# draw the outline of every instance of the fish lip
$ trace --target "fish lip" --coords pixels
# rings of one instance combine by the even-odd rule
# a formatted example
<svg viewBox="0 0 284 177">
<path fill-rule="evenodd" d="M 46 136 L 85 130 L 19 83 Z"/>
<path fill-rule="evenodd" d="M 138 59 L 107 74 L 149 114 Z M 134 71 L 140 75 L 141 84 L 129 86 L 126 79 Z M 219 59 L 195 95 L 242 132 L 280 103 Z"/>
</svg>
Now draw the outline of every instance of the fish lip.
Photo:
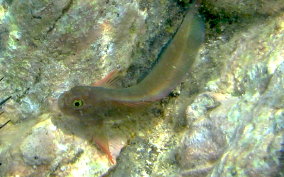
<svg viewBox="0 0 284 177">
<path fill-rule="evenodd" d="M 61 111 L 63 111 L 63 110 L 65 106 L 65 99 L 64 99 L 68 93 L 66 92 L 64 92 L 59 96 L 58 101 L 58 106 Z"/>
</svg>

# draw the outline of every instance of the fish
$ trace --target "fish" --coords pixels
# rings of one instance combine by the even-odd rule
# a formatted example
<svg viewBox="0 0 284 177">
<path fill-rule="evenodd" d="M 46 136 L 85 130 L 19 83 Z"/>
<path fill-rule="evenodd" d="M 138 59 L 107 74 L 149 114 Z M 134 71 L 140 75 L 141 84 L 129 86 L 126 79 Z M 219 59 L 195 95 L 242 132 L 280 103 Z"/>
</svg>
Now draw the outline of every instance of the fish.
<svg viewBox="0 0 284 177">
<path fill-rule="evenodd" d="M 199 52 L 199 50 L 204 40 L 205 28 L 204 22 L 197 12 L 196 8 L 193 7 L 188 11 L 173 38 L 161 52 L 157 63 L 146 77 L 142 81 L 135 85 L 125 88 L 120 88 L 112 87 L 113 83 L 116 78 L 118 72 L 114 71 L 109 74 L 105 78 L 91 86 L 76 86 L 61 94 L 58 99 L 58 106 L 63 114 L 75 117 L 85 121 L 90 120 L 98 122 L 98 125 L 103 125 L 103 121 L 113 119 L 114 115 L 126 113 L 128 110 L 160 100 L 168 95 L 177 85 L 181 83 L 186 76 L 194 62 Z M 107 154 L 111 162 L 114 162 L 109 151 L 107 139 L 104 135 L 99 135 L 104 138 L 97 138 L 96 144 Z"/>
</svg>

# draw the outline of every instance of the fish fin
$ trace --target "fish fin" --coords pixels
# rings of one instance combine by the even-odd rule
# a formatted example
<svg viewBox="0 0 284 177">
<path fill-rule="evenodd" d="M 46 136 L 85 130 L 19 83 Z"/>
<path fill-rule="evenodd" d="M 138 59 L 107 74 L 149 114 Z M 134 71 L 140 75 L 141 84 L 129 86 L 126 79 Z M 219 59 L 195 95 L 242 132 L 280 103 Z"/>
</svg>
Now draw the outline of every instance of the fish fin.
<svg viewBox="0 0 284 177">
<path fill-rule="evenodd" d="M 116 164 L 116 160 L 115 159 L 110 151 L 109 146 L 108 139 L 105 139 L 105 137 L 102 137 L 94 136 L 94 139 L 93 139 L 95 143 L 99 148 L 100 150 L 106 154 L 109 161 L 112 165 Z"/>
<path fill-rule="evenodd" d="M 116 164 L 116 161 L 111 152 L 109 146 L 108 137 L 106 133 L 106 131 L 103 124 L 103 121 L 99 121 L 97 126 L 96 129 L 95 134 L 93 138 L 93 141 L 98 147 L 102 152 L 106 154 L 109 161 L 112 165 Z"/>
<path fill-rule="evenodd" d="M 118 86 L 117 85 L 117 83 L 121 75 L 122 71 L 123 70 L 117 69 L 116 69 L 112 71 L 102 79 L 92 84 L 92 86 L 99 86 L 110 87 L 110 88 Z"/>
</svg>

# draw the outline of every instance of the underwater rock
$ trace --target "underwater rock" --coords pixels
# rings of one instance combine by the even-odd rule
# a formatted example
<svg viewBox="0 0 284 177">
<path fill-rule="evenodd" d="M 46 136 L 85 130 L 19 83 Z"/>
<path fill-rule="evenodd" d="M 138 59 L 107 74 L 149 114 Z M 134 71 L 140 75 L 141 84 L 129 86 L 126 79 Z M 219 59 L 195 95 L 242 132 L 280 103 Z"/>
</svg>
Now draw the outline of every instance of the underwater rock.
<svg viewBox="0 0 284 177">
<path fill-rule="evenodd" d="M 99 152 L 92 143 L 81 137 L 66 134 L 60 129 L 56 127 L 53 123 L 49 114 L 44 114 L 36 120 L 27 121 L 21 124 L 18 124 L 14 126 L 6 127 L 6 131 L 1 133 L 1 141 L 0 176 L 15 176 L 19 175 L 24 176 L 46 176 L 50 175 L 63 176 L 69 175 L 76 176 L 90 176 L 95 175 L 99 176 L 107 172 L 109 168 L 108 163 L 108 159 Z M 85 163 L 90 165 L 82 167 Z M 18 131 L 22 131 L 20 136 Z"/>
<path fill-rule="evenodd" d="M 2 108 L 6 111 L 0 116 L 0 121 L 9 120 L 12 121 L 0 130 L 0 176 L 76 176 L 80 177 L 97 176 L 212 176 L 279 176 L 284 175 L 280 170 L 283 166 L 284 97 L 283 72 L 284 21 L 283 4 L 278 1 L 230 1 L 226 0 L 204 1 L 202 7 L 205 12 L 207 38 L 200 55 L 187 78 L 167 97 L 137 114 L 127 115 L 120 120 L 107 122 L 107 129 L 110 139 L 111 150 L 117 158 L 116 166 L 110 164 L 106 156 L 92 141 L 94 130 L 91 125 L 81 124 L 79 120 L 56 113 L 56 100 L 61 93 L 76 85 L 88 85 L 102 78 L 114 69 L 121 68 L 128 71 L 120 84 L 125 87 L 135 84 L 150 70 L 161 49 L 171 38 L 181 22 L 183 12 L 176 1 L 153 1 L 142 0 L 138 1 L 96 0 L 71 0 L 55 1 L 0 1 L 0 69 L 5 78 L 0 83 L 0 97 L 14 96 Z M 225 16 L 228 21 L 216 18 L 212 20 L 210 14 L 214 14 L 220 17 Z M 239 21 L 231 20 L 238 15 Z M 223 29 L 217 31 L 218 24 Z M 247 16 L 252 18 L 242 21 Z"/>
<path fill-rule="evenodd" d="M 258 0 L 245 1 L 239 0 L 205 0 L 203 4 L 209 13 L 219 16 L 221 15 L 226 16 L 235 17 L 240 16 L 244 17 L 260 15 L 272 15 L 283 13 L 284 5 L 282 0 L 272 0 L 268 1 Z"/>
<path fill-rule="evenodd" d="M 200 67 L 206 68 L 206 63 L 211 60 L 212 63 L 216 62 L 218 70 L 209 70 L 211 78 L 194 85 L 206 91 L 195 97 L 193 102 L 187 107 L 187 117 L 189 130 L 183 136 L 183 140 L 181 145 L 177 151 L 177 159 L 182 168 L 180 176 L 268 176 L 283 176 L 281 169 L 283 162 L 283 120 L 283 105 L 284 101 L 283 86 L 283 72 L 284 60 L 283 56 L 284 34 L 283 22 L 284 14 L 278 17 L 266 19 L 264 24 L 254 25 L 249 25 L 245 31 L 243 28 L 241 32 L 235 32 L 235 35 L 226 40 L 222 38 L 218 41 L 207 46 L 209 48 L 213 46 L 219 50 L 205 51 L 204 60 L 205 65 L 198 64 L 196 69 L 202 72 L 193 72 L 192 79 L 198 78 L 208 71 L 205 70 L 201 71 Z M 213 105 L 213 109 L 208 109 L 211 105 Z"/>
<path fill-rule="evenodd" d="M 50 126 L 46 126 L 46 125 L 43 121 L 41 124 L 34 127 L 31 133 L 28 137 L 26 137 L 22 144 L 21 143 L 20 149 L 23 156 L 23 160 L 29 165 L 33 166 L 34 165 L 39 165 L 48 164 L 55 158 L 55 154 L 56 150 L 55 145 L 51 140 L 53 140 L 54 142 L 55 136 L 52 131 L 55 127 Z"/>
<path fill-rule="evenodd" d="M 11 97 L 12 96 L 8 97 L 0 101 L 0 115 L 4 113 L 2 110 L 4 110 L 2 108 L 5 104 Z M 4 120 L 6 119 L 4 119 L 0 121 L 0 129 L 6 126 L 11 120 L 9 119 Z M 0 80 L 1 81 L 3 78 L 0 79 Z"/>
<path fill-rule="evenodd" d="M 226 146 L 225 136 L 223 132 L 219 129 L 221 122 L 206 116 L 208 111 L 211 109 L 215 109 L 220 103 L 216 101 L 213 97 L 208 94 L 203 94 L 196 97 L 195 101 L 187 108 L 187 112 L 188 124 L 189 130 L 185 132 L 182 144 L 176 157 L 182 169 L 186 169 L 186 172 L 182 172 L 188 176 L 199 174 L 200 176 L 204 176 L 209 173 L 214 164 L 222 154 Z"/>
<path fill-rule="evenodd" d="M 54 26 L 57 20 L 61 18 L 71 5 L 73 1 L 69 0 L 64 0 L 58 1 L 54 0 L 40 1 L 36 1 L 33 0 L 29 1 L 14 1 L 9 9 L 11 15 L 9 19 L 18 29 L 21 34 L 21 40 L 25 40 L 26 42 L 35 44 L 39 41 L 45 38 Z"/>
</svg>

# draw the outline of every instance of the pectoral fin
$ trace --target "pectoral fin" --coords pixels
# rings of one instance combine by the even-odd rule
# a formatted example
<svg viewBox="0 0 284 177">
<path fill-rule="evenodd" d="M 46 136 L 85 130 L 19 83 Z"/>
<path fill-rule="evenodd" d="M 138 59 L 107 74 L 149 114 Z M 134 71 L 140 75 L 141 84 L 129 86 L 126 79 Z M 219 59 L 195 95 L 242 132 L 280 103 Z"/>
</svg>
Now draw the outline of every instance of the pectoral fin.
<svg viewBox="0 0 284 177">
<path fill-rule="evenodd" d="M 103 123 L 103 121 L 99 121 L 96 128 L 95 133 L 93 137 L 93 142 L 97 145 L 100 150 L 106 154 L 111 164 L 116 164 L 116 161 L 111 152 L 109 146 L 108 136 L 104 126 Z"/>
<path fill-rule="evenodd" d="M 96 144 L 100 149 L 100 150 L 106 154 L 111 164 L 116 164 L 116 162 L 109 149 L 109 147 L 108 140 L 104 138 L 100 137 L 96 137 L 95 135 L 94 140 L 94 141 Z"/>
</svg>

